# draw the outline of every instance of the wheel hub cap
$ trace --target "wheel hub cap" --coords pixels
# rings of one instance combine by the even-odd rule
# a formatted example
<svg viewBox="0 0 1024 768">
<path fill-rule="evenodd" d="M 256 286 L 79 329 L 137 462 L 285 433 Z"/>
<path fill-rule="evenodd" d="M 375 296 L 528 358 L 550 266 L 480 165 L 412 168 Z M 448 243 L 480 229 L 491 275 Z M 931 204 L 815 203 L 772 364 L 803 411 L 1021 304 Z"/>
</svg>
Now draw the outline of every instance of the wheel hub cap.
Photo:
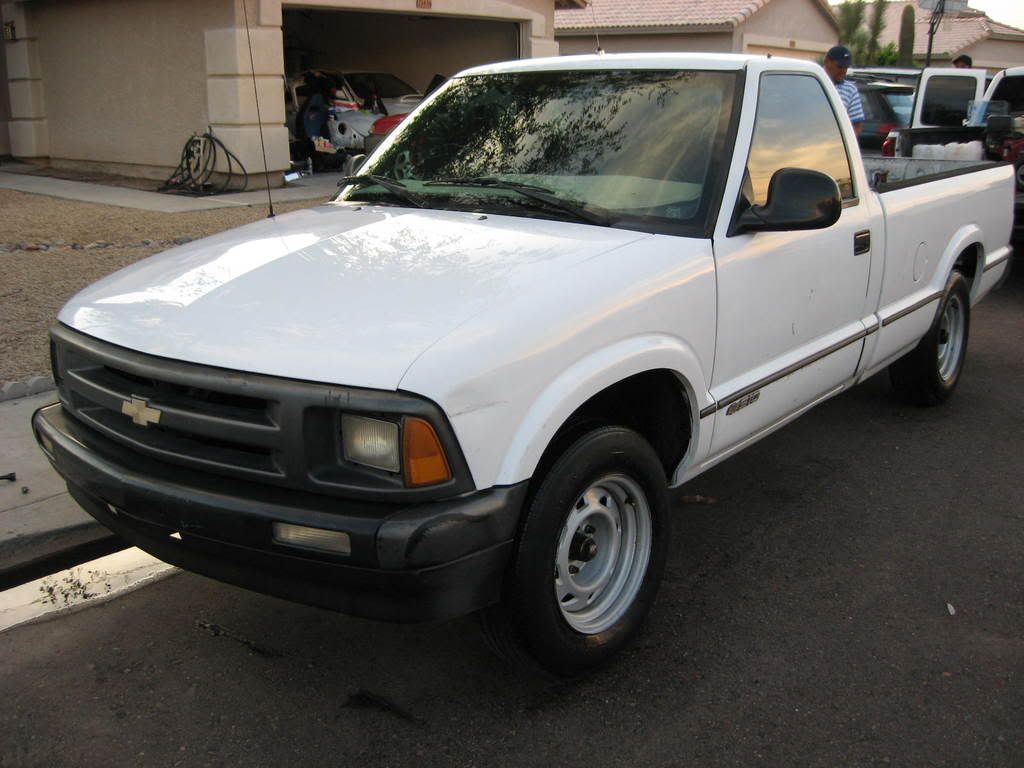
<svg viewBox="0 0 1024 768">
<path fill-rule="evenodd" d="M 959 296 L 954 294 L 949 299 L 943 311 L 938 332 L 937 359 L 939 375 L 943 381 L 948 382 L 955 376 L 961 365 L 965 341 L 965 309 Z"/>
<path fill-rule="evenodd" d="M 567 516 L 556 547 L 554 590 L 562 614 L 569 626 L 584 634 L 599 634 L 618 621 L 633 603 L 643 583 L 651 553 L 652 527 L 650 507 L 643 489 L 632 479 L 623 475 L 609 475 L 590 485 L 580 496 Z"/>
</svg>

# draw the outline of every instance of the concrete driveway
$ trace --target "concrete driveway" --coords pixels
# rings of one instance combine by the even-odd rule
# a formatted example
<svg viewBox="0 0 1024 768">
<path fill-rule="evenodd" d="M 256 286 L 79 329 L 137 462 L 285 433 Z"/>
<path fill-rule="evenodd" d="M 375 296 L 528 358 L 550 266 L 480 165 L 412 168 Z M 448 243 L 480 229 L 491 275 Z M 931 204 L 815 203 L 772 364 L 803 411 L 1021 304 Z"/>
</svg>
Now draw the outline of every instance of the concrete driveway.
<svg viewBox="0 0 1024 768">
<path fill-rule="evenodd" d="M 561 681 L 507 669 L 484 649 L 471 618 L 427 627 L 383 625 L 309 609 L 183 573 L 94 608 L 0 634 L 0 766 L 207 766 L 351 765 L 486 766 L 588 765 L 1019 766 L 1024 762 L 1024 506 L 1020 487 L 1024 434 L 1024 283 L 1017 279 L 974 313 L 969 355 L 960 388 L 948 405 L 927 411 L 903 407 L 891 398 L 884 375 L 832 401 L 692 483 L 681 493 L 712 496 L 714 505 L 680 504 L 666 580 L 642 637 L 612 665 L 577 681 Z"/>
</svg>

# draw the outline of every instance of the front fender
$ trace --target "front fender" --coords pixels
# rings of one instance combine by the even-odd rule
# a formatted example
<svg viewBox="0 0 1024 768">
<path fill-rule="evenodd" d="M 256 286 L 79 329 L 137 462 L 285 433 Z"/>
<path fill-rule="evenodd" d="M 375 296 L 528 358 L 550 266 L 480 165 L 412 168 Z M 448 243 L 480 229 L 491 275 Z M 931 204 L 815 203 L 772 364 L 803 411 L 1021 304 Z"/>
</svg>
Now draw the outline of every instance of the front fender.
<svg viewBox="0 0 1024 768">
<path fill-rule="evenodd" d="M 544 451 L 558 431 L 578 408 L 596 394 L 629 377 L 652 370 L 669 370 L 679 377 L 691 405 L 691 443 L 682 464 L 687 464 L 699 450 L 702 435 L 699 414 L 700 410 L 713 403 L 697 356 L 692 348 L 680 339 L 666 335 L 647 335 L 629 338 L 597 351 L 581 359 L 565 370 L 546 387 L 527 412 L 509 444 L 496 479 L 497 485 L 509 485 L 531 477 Z"/>
</svg>

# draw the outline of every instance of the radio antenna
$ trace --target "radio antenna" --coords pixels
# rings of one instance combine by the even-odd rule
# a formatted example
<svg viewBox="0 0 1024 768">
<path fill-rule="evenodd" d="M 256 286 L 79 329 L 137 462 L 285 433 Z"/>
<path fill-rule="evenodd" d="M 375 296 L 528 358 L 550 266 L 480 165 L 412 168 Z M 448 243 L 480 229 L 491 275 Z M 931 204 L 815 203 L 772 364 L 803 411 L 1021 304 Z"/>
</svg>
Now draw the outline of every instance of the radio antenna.
<svg viewBox="0 0 1024 768">
<path fill-rule="evenodd" d="M 592 21 L 594 27 L 595 41 L 596 45 L 595 52 L 597 54 L 605 54 L 600 44 L 600 40 L 598 31 L 598 27 L 595 8 L 595 4 L 596 0 L 587 0 L 587 4 L 589 5 L 591 11 Z"/>
<path fill-rule="evenodd" d="M 245 23 L 248 48 L 253 84 L 258 126 L 264 169 L 268 200 L 268 219 L 275 216 L 272 199 L 268 166 L 267 162 L 260 110 L 258 91 L 247 10 L 247 0 L 241 0 Z"/>
</svg>

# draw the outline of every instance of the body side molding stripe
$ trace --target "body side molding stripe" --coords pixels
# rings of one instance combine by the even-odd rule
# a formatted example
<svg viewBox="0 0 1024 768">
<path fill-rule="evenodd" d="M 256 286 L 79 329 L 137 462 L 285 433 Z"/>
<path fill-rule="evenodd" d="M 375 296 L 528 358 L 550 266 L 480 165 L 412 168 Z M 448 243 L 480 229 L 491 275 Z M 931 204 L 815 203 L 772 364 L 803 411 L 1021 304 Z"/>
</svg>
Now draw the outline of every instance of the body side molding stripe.
<svg viewBox="0 0 1024 768">
<path fill-rule="evenodd" d="M 939 291 L 888 317 L 882 319 L 881 325 L 884 327 L 892 323 L 942 297 L 943 291 Z"/>
<path fill-rule="evenodd" d="M 838 342 L 755 382 L 707 407 L 700 411 L 700 418 L 702 419 L 718 411 L 723 409 L 745 397 L 822 359 L 827 356 L 863 339 L 877 331 L 877 326 L 858 331 L 849 337 Z"/>
<path fill-rule="evenodd" d="M 1007 250 L 1003 255 L 991 261 L 985 265 L 983 272 L 986 272 L 1002 264 L 1010 258 L 1012 251 Z"/>
</svg>

